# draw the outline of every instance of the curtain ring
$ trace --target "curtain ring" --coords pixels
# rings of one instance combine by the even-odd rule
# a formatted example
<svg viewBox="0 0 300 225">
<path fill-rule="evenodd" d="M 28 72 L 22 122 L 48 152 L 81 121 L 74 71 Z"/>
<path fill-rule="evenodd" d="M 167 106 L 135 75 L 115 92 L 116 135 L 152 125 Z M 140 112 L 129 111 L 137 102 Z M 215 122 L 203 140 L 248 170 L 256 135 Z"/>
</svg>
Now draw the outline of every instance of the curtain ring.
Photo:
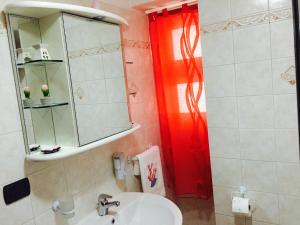
<svg viewBox="0 0 300 225">
<path fill-rule="evenodd" d="M 162 14 L 165 16 L 169 15 L 169 13 L 167 9 L 166 8 L 162 10 Z"/>
<path fill-rule="evenodd" d="M 154 13 L 150 13 L 149 16 L 150 21 L 156 21 L 157 17 L 158 17 L 158 13 L 156 12 L 152 12 Z"/>
<path fill-rule="evenodd" d="M 185 4 L 183 4 L 182 7 L 182 11 L 185 12 L 189 10 L 189 7 L 187 3 Z"/>
</svg>

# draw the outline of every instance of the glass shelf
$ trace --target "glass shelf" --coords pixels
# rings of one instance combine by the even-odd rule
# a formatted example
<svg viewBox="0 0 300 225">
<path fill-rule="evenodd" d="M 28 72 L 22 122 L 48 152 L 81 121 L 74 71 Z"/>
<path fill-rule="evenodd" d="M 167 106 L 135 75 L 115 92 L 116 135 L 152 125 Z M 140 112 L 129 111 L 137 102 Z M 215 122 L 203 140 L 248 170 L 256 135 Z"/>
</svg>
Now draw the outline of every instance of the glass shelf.
<svg viewBox="0 0 300 225">
<path fill-rule="evenodd" d="M 63 62 L 63 60 L 31 60 L 33 61 L 29 61 L 21 64 L 17 64 L 18 68 L 24 68 L 26 66 L 30 66 L 28 65 L 35 66 L 42 66 L 55 64 Z"/>
<path fill-rule="evenodd" d="M 67 102 L 60 102 L 62 103 L 58 103 L 42 104 L 34 104 L 30 106 L 24 106 L 24 109 L 37 109 L 48 108 L 55 107 L 64 106 L 70 104 Z"/>
</svg>

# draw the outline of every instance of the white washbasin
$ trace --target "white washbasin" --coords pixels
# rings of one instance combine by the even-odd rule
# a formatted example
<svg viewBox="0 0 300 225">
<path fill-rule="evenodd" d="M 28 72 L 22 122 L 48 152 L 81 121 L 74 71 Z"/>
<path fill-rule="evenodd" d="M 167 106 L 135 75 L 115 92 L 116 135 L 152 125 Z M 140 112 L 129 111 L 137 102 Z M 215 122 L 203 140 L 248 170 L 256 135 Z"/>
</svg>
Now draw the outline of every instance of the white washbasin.
<svg viewBox="0 0 300 225">
<path fill-rule="evenodd" d="M 127 193 L 122 193 L 114 197 L 111 201 L 120 201 L 121 204 L 118 208 L 114 207 L 109 210 L 109 215 L 101 217 L 97 214 L 96 210 L 90 214 L 78 223 L 78 225 L 182 225 L 182 215 L 178 207 L 174 203 L 167 199 L 161 196 L 151 194 L 141 193 L 133 193 L 125 192 Z"/>
</svg>

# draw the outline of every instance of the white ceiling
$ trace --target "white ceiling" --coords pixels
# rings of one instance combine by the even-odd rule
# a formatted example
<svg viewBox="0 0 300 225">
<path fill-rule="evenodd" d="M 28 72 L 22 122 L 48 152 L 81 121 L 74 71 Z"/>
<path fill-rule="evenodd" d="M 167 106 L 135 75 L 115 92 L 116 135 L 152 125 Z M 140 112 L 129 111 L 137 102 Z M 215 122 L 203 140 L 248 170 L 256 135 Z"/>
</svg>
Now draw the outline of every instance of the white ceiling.
<svg viewBox="0 0 300 225">
<path fill-rule="evenodd" d="M 129 0 L 130 2 L 131 7 L 133 7 L 144 11 L 147 10 L 156 8 L 163 7 L 167 5 L 176 3 L 181 2 L 183 1 L 181 0 Z"/>
</svg>

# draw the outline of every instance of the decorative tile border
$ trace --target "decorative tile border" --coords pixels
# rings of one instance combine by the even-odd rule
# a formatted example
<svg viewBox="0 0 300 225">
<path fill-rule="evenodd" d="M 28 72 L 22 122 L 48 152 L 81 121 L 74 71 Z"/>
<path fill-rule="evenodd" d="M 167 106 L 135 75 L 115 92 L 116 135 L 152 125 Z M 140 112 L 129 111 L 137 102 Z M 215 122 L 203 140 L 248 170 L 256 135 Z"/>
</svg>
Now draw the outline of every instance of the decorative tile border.
<svg viewBox="0 0 300 225">
<path fill-rule="evenodd" d="M 269 18 L 270 14 L 267 12 L 265 13 L 252 15 L 250 16 L 242 17 L 233 19 L 231 22 L 233 28 L 239 28 L 247 26 L 257 25 L 260 24 L 267 23 L 271 20 Z"/>
<path fill-rule="evenodd" d="M 122 44 L 119 42 L 114 43 L 99 47 L 92 48 L 69 52 L 69 58 L 76 58 L 84 56 L 98 55 L 101 54 L 109 53 L 113 52 L 120 51 L 122 47 L 133 48 L 145 49 L 149 49 L 150 47 L 150 42 L 140 41 L 139 41 L 124 39 L 122 43 Z"/>
<path fill-rule="evenodd" d="M 92 48 L 69 52 L 69 58 L 76 58 L 85 56 L 89 56 L 102 54 L 107 53 L 119 51 L 121 48 L 121 44 L 119 43 L 114 43 L 112 44 L 111 44 L 104 46 Z"/>
<path fill-rule="evenodd" d="M 281 78 L 284 80 L 288 81 L 292 87 L 293 86 L 296 84 L 295 75 L 295 66 L 293 65 L 291 65 L 286 71 L 281 74 Z"/>
<path fill-rule="evenodd" d="M 275 22 L 278 21 L 292 18 L 292 10 L 290 9 L 281 9 L 283 10 L 279 10 L 261 13 L 260 14 L 256 14 L 244 17 L 234 18 L 230 20 L 222 21 L 217 23 L 205 25 L 201 26 L 201 30 L 204 34 L 217 32 L 226 31 L 232 28 L 236 29 L 248 26 L 257 25 L 265 23 Z"/>
<path fill-rule="evenodd" d="M 150 49 L 150 42 L 143 41 L 139 41 L 124 39 L 123 42 L 123 47 L 134 48 L 149 49 Z"/>
<path fill-rule="evenodd" d="M 279 10 L 270 12 L 269 14 L 270 22 L 274 22 L 287 19 L 293 18 L 293 16 L 292 9 L 282 9 L 284 10 Z"/>
<path fill-rule="evenodd" d="M 219 32 L 223 31 L 227 31 L 227 30 L 231 29 L 232 25 L 232 23 L 229 19 L 228 21 L 223 21 L 221 22 L 208 25 L 203 25 L 201 26 L 201 30 L 203 33 L 203 34 Z"/>
</svg>

